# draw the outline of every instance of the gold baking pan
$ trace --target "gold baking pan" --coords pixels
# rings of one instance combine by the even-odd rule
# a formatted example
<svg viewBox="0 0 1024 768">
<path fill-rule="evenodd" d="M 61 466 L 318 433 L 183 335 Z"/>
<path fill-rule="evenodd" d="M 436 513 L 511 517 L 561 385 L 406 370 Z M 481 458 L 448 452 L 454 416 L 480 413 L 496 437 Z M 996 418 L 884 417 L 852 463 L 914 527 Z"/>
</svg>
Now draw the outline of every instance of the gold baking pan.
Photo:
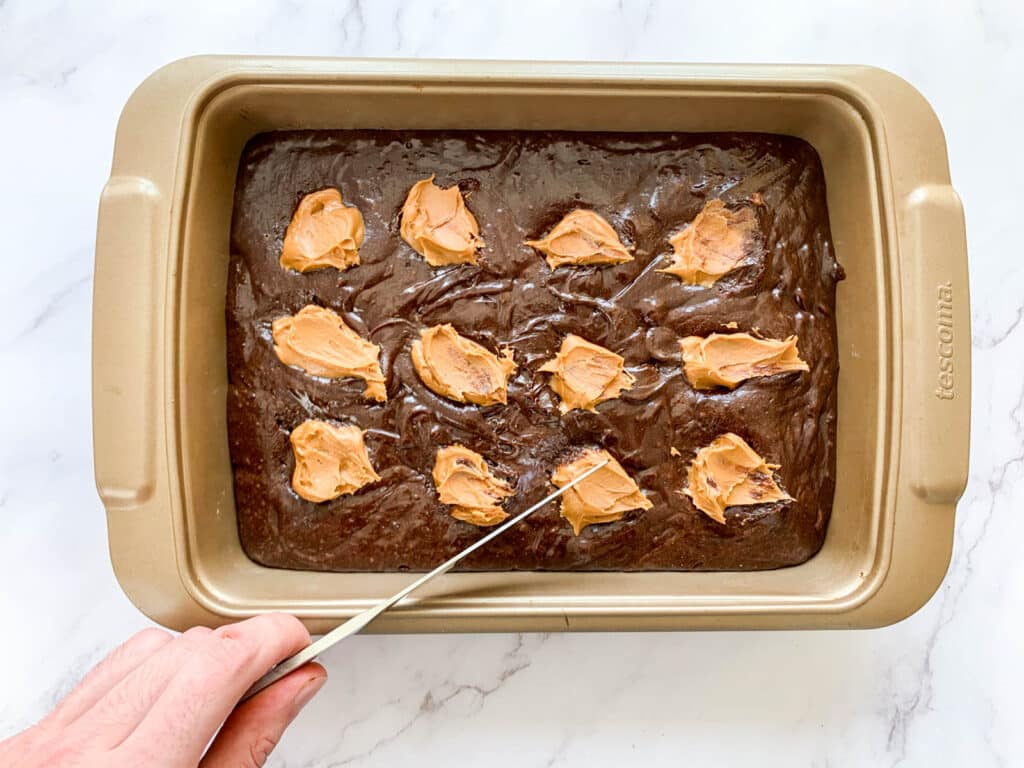
<svg viewBox="0 0 1024 768">
<path fill-rule="evenodd" d="M 834 508 L 823 549 L 803 565 L 771 571 L 712 573 L 449 573 L 413 604 L 385 615 L 372 627 L 387 632 L 873 627 L 892 623 L 912 613 L 933 594 L 949 566 L 956 502 L 966 485 L 970 398 L 970 339 L 966 250 L 962 207 L 950 183 L 944 139 L 936 116 L 918 92 L 893 74 L 865 67 L 484 62 L 202 57 L 178 61 L 153 74 L 131 96 L 118 126 L 112 172 L 100 204 L 95 275 L 93 391 L 96 477 L 107 512 L 111 556 L 120 584 L 139 609 L 168 627 L 220 623 L 275 609 L 294 613 L 319 632 L 399 589 L 409 575 L 321 573 L 268 569 L 248 560 L 239 545 L 226 431 L 225 295 L 234 181 L 242 147 L 254 134 L 275 129 L 328 128 L 566 129 L 613 131 L 756 131 L 794 135 L 810 142 L 823 159 L 834 248 L 849 277 L 838 285 L 839 388 L 837 485 Z"/>
</svg>

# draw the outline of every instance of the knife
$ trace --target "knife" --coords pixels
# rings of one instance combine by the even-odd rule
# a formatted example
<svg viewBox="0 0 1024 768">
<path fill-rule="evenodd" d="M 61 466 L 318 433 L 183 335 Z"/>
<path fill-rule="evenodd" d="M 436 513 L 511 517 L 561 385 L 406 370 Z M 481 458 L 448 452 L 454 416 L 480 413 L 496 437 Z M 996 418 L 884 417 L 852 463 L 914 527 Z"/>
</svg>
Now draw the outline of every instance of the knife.
<svg viewBox="0 0 1024 768">
<path fill-rule="evenodd" d="M 282 661 L 253 684 L 240 699 L 239 703 L 243 702 L 316 657 L 340 641 L 360 631 L 381 614 L 436 577 L 446 573 L 467 556 L 499 536 L 607 464 L 609 460 L 605 459 L 573 479 L 521 513 L 496 528 L 445 562 L 390 597 L 362 612 L 357 614 L 292 656 Z"/>
</svg>

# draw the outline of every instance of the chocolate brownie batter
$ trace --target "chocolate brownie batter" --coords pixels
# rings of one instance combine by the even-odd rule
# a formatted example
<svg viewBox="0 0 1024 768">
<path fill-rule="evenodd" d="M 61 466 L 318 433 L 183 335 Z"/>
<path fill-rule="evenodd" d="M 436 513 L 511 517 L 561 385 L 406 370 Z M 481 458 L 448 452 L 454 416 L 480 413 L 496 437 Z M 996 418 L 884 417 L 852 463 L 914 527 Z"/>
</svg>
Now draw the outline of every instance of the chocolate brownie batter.
<svg viewBox="0 0 1024 768">
<path fill-rule="evenodd" d="M 578 537 L 553 503 L 466 560 L 469 570 L 761 570 L 803 562 L 821 548 L 834 492 L 837 365 L 834 289 L 843 272 L 833 256 L 821 162 L 809 144 L 795 138 L 756 134 L 621 134 L 546 132 L 374 131 L 284 131 L 256 136 L 243 151 L 236 185 L 227 304 L 230 446 L 241 542 L 249 557 L 264 565 L 312 570 L 383 571 L 429 569 L 475 540 L 487 530 L 453 518 L 438 500 L 431 474 L 438 448 L 457 443 L 479 453 L 517 493 L 504 507 L 513 515 L 551 491 L 550 474 L 578 446 L 601 447 L 611 452 L 654 505 L 616 522 L 587 526 Z M 281 363 L 273 351 L 271 324 L 313 303 L 333 309 L 362 337 L 380 346 L 388 400 L 367 400 L 361 379 L 322 379 Z M 449 401 L 424 386 L 410 362 L 410 347 L 422 329 L 445 323 L 492 351 L 511 346 L 518 368 L 509 380 L 507 405 L 483 407 Z M 713 520 L 682 494 L 696 451 L 727 431 L 738 434 L 769 462 L 791 502 L 729 508 L 724 525 Z M 293 492 L 290 432 L 308 418 L 360 426 L 378 481 L 325 504 L 305 501 Z M 399 237 L 401 208 L 411 185 L 435 173 L 439 185 L 459 184 L 485 243 L 478 263 L 434 268 Z M 809 369 L 744 381 L 734 389 L 694 390 L 682 372 L 681 338 L 740 331 L 783 340 L 794 333 Z M 706 288 L 658 271 L 673 251 L 668 241 L 716 197 L 729 206 L 752 206 L 759 234 L 747 263 Z M 366 222 L 359 266 L 299 273 L 279 265 L 286 227 L 303 195 L 334 187 Z M 590 411 L 562 413 L 542 367 L 571 332 L 621 355 L 636 384 Z M 609 222 L 636 258 L 626 264 L 552 268 L 525 240 L 537 240 L 576 207 L 593 210 Z"/>
</svg>

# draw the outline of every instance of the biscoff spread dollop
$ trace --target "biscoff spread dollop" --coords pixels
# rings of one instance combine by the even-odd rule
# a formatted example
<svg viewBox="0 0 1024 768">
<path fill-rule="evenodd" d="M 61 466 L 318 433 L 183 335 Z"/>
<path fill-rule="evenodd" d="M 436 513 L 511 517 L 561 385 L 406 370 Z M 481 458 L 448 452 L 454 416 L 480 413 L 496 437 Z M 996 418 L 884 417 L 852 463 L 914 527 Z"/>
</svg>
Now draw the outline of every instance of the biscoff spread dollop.
<svg viewBox="0 0 1024 768">
<path fill-rule="evenodd" d="M 344 270 L 359 263 L 358 250 L 364 240 L 364 227 L 363 218 L 358 208 L 344 205 L 340 191 L 332 187 L 308 194 L 300 202 L 286 230 L 280 261 L 282 267 L 304 273 L 310 271 L 330 267 Z"/>
<path fill-rule="evenodd" d="M 577 536 L 589 525 L 620 520 L 629 511 L 635 509 L 647 510 L 654 506 L 610 453 L 602 449 L 589 449 L 584 451 L 573 460 L 557 467 L 551 478 L 553 484 L 559 488 L 604 461 L 608 463 L 565 492 L 562 497 L 561 516 L 569 522 Z"/>
<path fill-rule="evenodd" d="M 548 264 L 553 269 L 563 265 L 593 265 L 616 264 L 632 261 L 633 257 L 612 226 L 603 218 L 592 210 L 578 209 L 568 214 L 540 240 L 528 240 L 526 244 L 544 253 Z"/>
<path fill-rule="evenodd" d="M 433 175 L 414 184 L 408 194 L 401 213 L 400 236 L 433 267 L 464 263 L 476 264 L 478 250 L 484 246 L 476 219 L 466 206 L 463 196 L 458 186 L 443 188 L 436 186 Z"/>
<path fill-rule="evenodd" d="M 624 369 L 624 359 L 619 355 L 574 334 L 565 336 L 557 356 L 547 362 L 538 370 L 551 373 L 551 386 L 561 399 L 560 409 L 563 414 L 574 409 L 593 410 L 601 402 L 618 397 L 621 391 L 632 387 L 635 381 L 634 377 Z"/>
<path fill-rule="evenodd" d="M 737 211 L 730 210 L 719 198 L 707 202 L 695 219 L 669 240 L 674 250 L 669 267 L 657 271 L 674 275 L 686 283 L 708 287 L 714 284 L 719 278 L 740 266 L 749 254 L 750 243 L 756 230 L 756 221 L 751 208 L 743 208 Z"/>
<path fill-rule="evenodd" d="M 331 378 L 358 377 L 366 382 L 365 397 L 379 401 L 387 401 L 385 382 L 379 361 L 380 347 L 359 336 L 341 317 L 329 309 L 309 304 L 294 315 L 276 319 L 272 325 L 275 353 L 284 364 L 296 366 L 313 375 Z"/>
<path fill-rule="evenodd" d="M 695 389 L 709 389 L 720 386 L 732 389 L 747 379 L 794 371 L 809 371 L 809 365 L 799 357 L 797 346 L 797 336 L 791 335 L 784 340 L 764 339 L 754 337 L 747 333 L 720 334 L 715 333 L 706 337 L 690 336 L 680 341 L 686 376 Z"/>
<path fill-rule="evenodd" d="M 292 478 L 292 488 L 301 498 L 318 503 L 329 501 L 340 496 L 354 493 L 367 484 L 380 480 L 369 459 L 362 431 L 354 425 L 337 426 L 324 421 L 306 420 L 291 432 L 290 440 L 295 460 L 295 467 Z"/>
<path fill-rule="evenodd" d="M 508 513 L 500 506 L 503 501 L 514 494 L 507 482 L 494 476 L 483 457 L 479 454 L 459 444 L 443 447 L 437 452 L 432 474 L 440 502 L 451 506 L 450 514 L 457 519 L 479 526 L 490 526 L 500 523 L 508 517 Z"/>
<path fill-rule="evenodd" d="M 411 357 L 416 371 L 425 385 L 437 394 L 459 402 L 488 406 L 507 403 L 507 379 L 516 369 L 511 349 L 502 349 L 500 357 L 475 342 L 458 334 L 451 325 L 445 324 L 422 330 L 420 338 L 412 344 Z"/>
<path fill-rule="evenodd" d="M 790 500 L 790 496 L 778 486 L 773 478 L 773 470 L 778 469 L 778 465 L 769 464 L 747 443 L 739 436 L 733 433 L 724 433 L 698 451 L 688 470 L 688 486 L 683 492 L 693 500 L 695 506 L 715 521 L 725 524 L 725 511 L 728 507 L 761 504 Z"/>
</svg>

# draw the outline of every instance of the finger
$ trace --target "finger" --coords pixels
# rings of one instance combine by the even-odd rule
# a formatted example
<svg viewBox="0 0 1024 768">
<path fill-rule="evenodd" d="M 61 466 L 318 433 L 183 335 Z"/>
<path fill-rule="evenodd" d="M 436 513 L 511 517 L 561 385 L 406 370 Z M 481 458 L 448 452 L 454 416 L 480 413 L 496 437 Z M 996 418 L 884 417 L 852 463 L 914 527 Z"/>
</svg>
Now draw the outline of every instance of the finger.
<svg viewBox="0 0 1024 768">
<path fill-rule="evenodd" d="M 104 749 L 111 749 L 123 742 L 139 724 L 169 683 L 214 631 L 205 627 L 194 627 L 164 645 L 125 676 L 111 688 L 89 709 L 70 725 L 67 731 L 68 737 Z"/>
<path fill-rule="evenodd" d="M 236 708 L 225 722 L 200 764 L 200 768 L 255 768 L 262 766 L 287 727 L 301 710 L 326 682 L 326 670 L 318 664 L 312 662 L 291 673 Z"/>
<path fill-rule="evenodd" d="M 149 628 L 139 632 L 115 649 L 87 674 L 83 679 L 57 706 L 44 720 L 42 724 L 63 727 L 70 724 L 88 710 L 117 684 L 141 664 L 173 639 L 169 633 L 156 628 Z"/>
<path fill-rule="evenodd" d="M 278 662 L 309 645 L 309 634 L 298 619 L 282 614 L 266 614 L 239 623 L 222 627 L 209 635 L 168 683 L 143 719 L 121 746 L 128 755 L 153 755 L 152 749 L 163 761 L 176 760 L 183 764 L 196 764 L 205 747 L 248 687 Z"/>
</svg>

